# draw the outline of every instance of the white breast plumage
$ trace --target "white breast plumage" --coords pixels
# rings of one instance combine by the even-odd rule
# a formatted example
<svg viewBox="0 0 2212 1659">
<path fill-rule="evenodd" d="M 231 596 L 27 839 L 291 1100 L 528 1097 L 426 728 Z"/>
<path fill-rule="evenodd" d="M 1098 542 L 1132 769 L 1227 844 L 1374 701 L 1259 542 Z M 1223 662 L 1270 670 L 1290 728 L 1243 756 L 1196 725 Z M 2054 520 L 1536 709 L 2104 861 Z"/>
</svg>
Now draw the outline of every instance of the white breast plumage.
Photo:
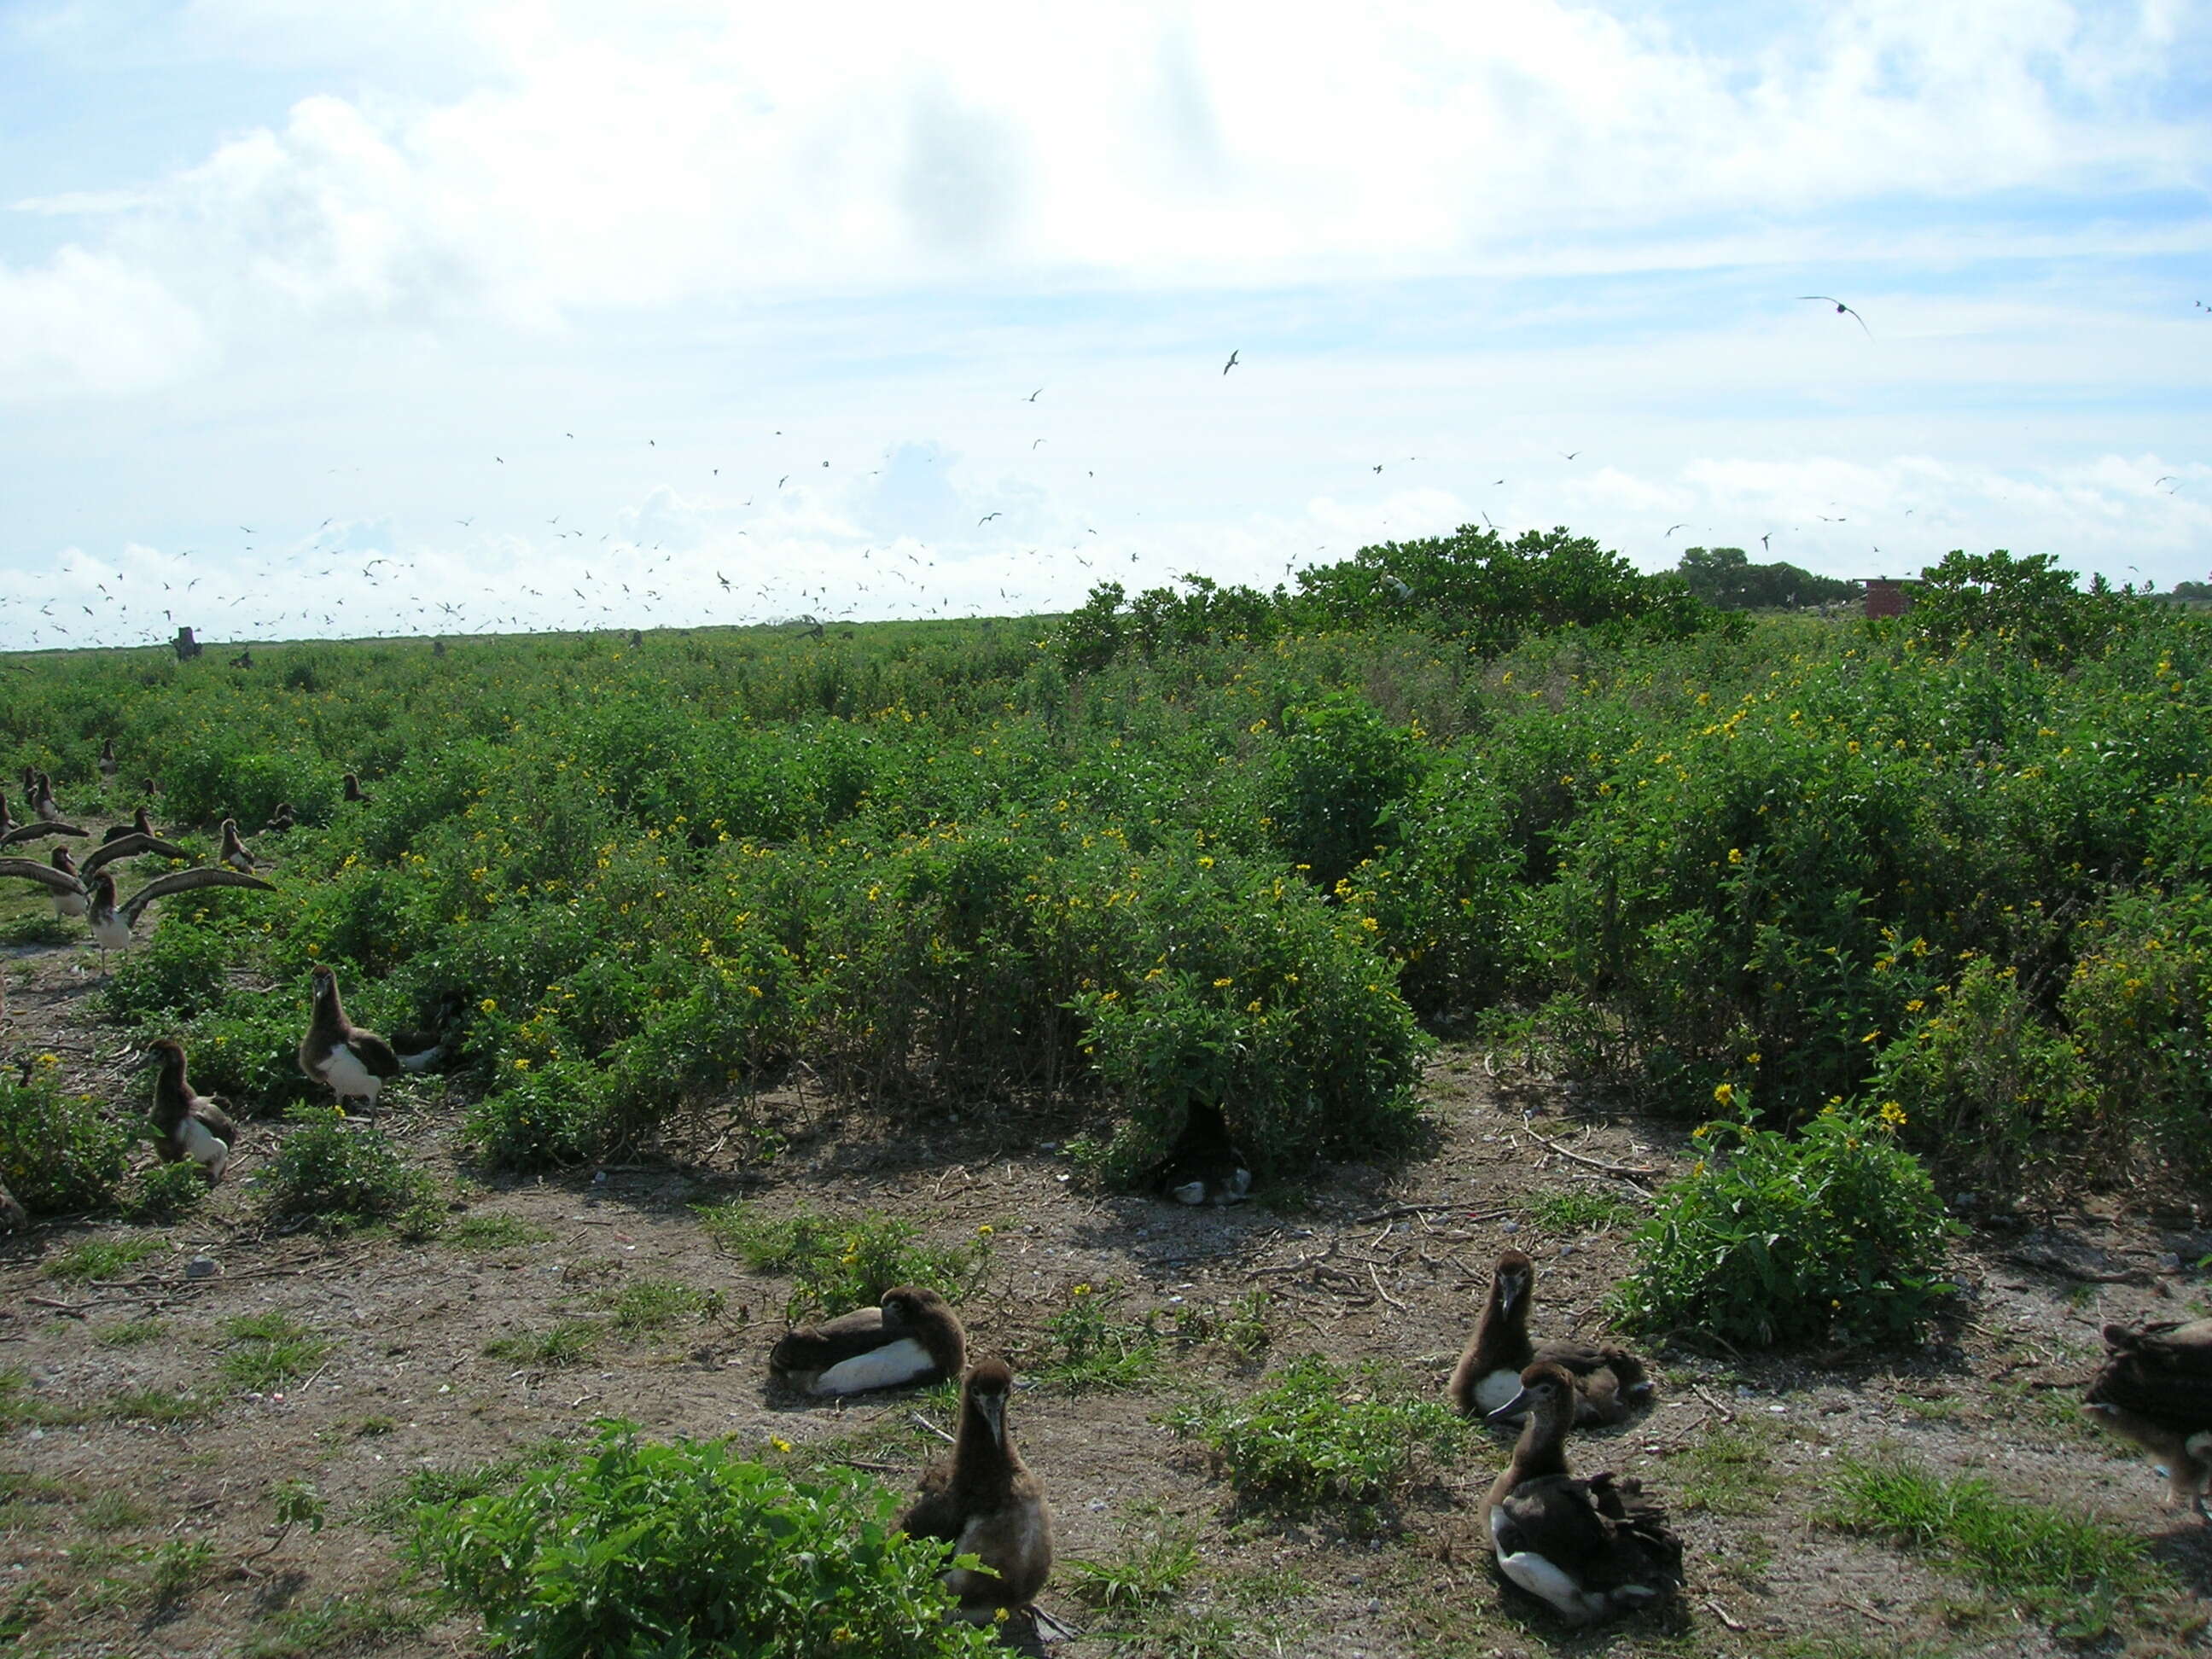
<svg viewBox="0 0 2212 1659">
<path fill-rule="evenodd" d="M 931 1369 L 935 1364 L 927 1349 L 915 1339 L 905 1338 L 839 1363 L 824 1370 L 814 1382 L 812 1391 L 818 1395 L 842 1395 L 896 1386 Z"/>
<path fill-rule="evenodd" d="M 198 1119 L 187 1116 L 181 1124 L 181 1135 L 185 1156 L 207 1168 L 213 1177 L 220 1178 L 227 1164 L 229 1154 L 229 1146 Z"/>
<path fill-rule="evenodd" d="M 341 1097 L 374 1097 L 378 1091 L 380 1080 L 374 1077 L 347 1044 L 340 1042 L 333 1045 L 321 1069 L 331 1085 Z"/>
<path fill-rule="evenodd" d="M 1486 1413 L 1498 1410 L 1516 1396 L 1521 1390 L 1520 1376 L 1511 1370 L 1501 1368 L 1491 1371 L 1478 1380 L 1474 1389 L 1475 1400 L 1480 1409 Z"/>
</svg>

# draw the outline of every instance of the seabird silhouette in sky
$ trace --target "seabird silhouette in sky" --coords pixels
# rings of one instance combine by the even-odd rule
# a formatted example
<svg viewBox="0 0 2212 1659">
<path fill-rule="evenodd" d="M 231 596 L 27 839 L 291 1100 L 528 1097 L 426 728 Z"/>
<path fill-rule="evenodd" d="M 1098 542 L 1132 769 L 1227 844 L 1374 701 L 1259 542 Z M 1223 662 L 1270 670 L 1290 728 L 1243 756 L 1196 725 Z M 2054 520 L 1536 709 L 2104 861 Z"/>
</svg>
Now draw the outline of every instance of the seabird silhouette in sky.
<svg viewBox="0 0 2212 1659">
<path fill-rule="evenodd" d="M 1239 364 L 1239 351 L 1232 350 L 1222 371 L 1224 376 L 1232 368 Z"/>
<path fill-rule="evenodd" d="M 1838 314 L 1850 314 L 1858 322 L 1870 339 L 1871 332 L 1863 318 L 1853 309 L 1833 296 L 1818 295 L 1797 296 L 1802 300 L 1820 301 L 1832 305 Z"/>
</svg>

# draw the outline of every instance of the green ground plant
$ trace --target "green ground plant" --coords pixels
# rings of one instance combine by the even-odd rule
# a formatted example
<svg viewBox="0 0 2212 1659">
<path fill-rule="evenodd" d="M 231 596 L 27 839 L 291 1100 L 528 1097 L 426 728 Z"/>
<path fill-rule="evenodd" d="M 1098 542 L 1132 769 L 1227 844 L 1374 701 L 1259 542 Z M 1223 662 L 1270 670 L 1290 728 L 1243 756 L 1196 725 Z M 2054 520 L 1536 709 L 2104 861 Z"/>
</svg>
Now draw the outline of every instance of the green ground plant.
<svg viewBox="0 0 2212 1659">
<path fill-rule="evenodd" d="M 219 1363 L 220 1374 L 231 1387 L 242 1390 L 264 1391 L 282 1388 L 310 1374 L 334 1346 L 331 1341 L 283 1312 L 273 1311 L 234 1316 L 225 1323 L 226 1346 Z"/>
<path fill-rule="evenodd" d="M 430 1200 L 429 1179 L 410 1167 L 382 1132 L 372 1127 L 349 1124 L 337 1108 L 302 1107 L 292 1113 L 292 1126 L 257 1178 L 262 1212 L 272 1221 L 305 1221 L 332 1231 L 347 1231 L 400 1219 Z"/>
<path fill-rule="evenodd" d="M 1703 1153 L 1689 1174 L 1662 1188 L 1656 1212 L 1634 1236 L 1635 1267 L 1613 1299 L 1618 1317 L 1644 1331 L 1702 1330 L 1741 1347 L 1818 1341 L 1895 1344 L 1911 1340 L 1952 1287 L 1942 1275 L 1951 1224 L 1924 1167 L 1894 1141 L 1894 1115 L 1833 1106 L 1793 1134 L 1757 1125 L 1747 1097 L 1723 1084 L 1716 1094 L 1718 1103 L 1743 1115 L 1706 1124 L 1697 1133 Z"/>
<path fill-rule="evenodd" d="M 951 1600 L 939 1583 L 945 1547 L 893 1531 L 899 1498 L 851 1471 L 808 1480 L 738 1458 L 717 1443 L 641 1441 L 627 1425 L 609 1425 L 595 1443 L 557 1467 L 524 1475 L 511 1492 L 487 1492 L 423 1511 L 414 1524 L 412 1550 L 455 1603 L 477 1614 L 495 1642 L 542 1655 L 647 1651 L 715 1656 L 854 1653 L 908 1659 L 994 1651 L 996 1633 L 943 1620 Z"/>
<path fill-rule="evenodd" d="M 1370 1513 L 1407 1483 L 1421 1451 L 1443 1462 L 1465 1445 L 1472 1431 L 1448 1407 L 1370 1375 L 1353 1375 L 1316 1356 L 1295 1360 L 1272 1382 L 1243 1401 L 1194 1401 L 1176 1408 L 1165 1420 L 1177 1435 L 1200 1442 L 1244 1501 L 1297 1512 L 1333 1504 Z"/>
<path fill-rule="evenodd" d="M 1158 1381 L 1159 1340 L 1150 1321 L 1117 1318 L 1113 1309 L 1121 1297 L 1113 1286 L 1080 1284 L 1071 1288 L 1066 1304 L 1046 1320 L 1043 1349 L 1024 1365 L 1025 1375 L 1039 1386 L 1070 1395 L 1097 1391 L 1121 1391 Z"/>
<path fill-rule="evenodd" d="M 72 1213 L 100 1209 L 112 1201 L 125 1176 L 131 1139 L 125 1129 L 100 1110 L 91 1096 L 64 1092 L 58 1058 L 41 1054 L 20 1072 L 0 1072 L 0 1179 L 33 1216 Z"/>
<path fill-rule="evenodd" d="M 874 1212 L 845 1219 L 805 1210 L 785 1217 L 758 1216 L 739 1200 L 696 1207 L 702 1225 L 717 1244 L 737 1254 L 755 1271 L 789 1274 L 795 1285 L 786 1313 L 794 1320 L 813 1313 L 834 1315 L 878 1303 L 885 1291 L 902 1284 L 921 1285 L 957 1303 L 980 1288 L 992 1258 L 988 1229 L 967 1243 L 949 1246 L 923 1244 L 914 1224 Z"/>
<path fill-rule="evenodd" d="M 2087 1644 L 2130 1633 L 2155 1632 L 2177 1641 L 2205 1630 L 2205 1612 L 2191 1606 L 2176 1579 L 2148 1553 L 2142 1538 L 2088 1516 L 2008 1497 L 1979 1476 L 1947 1477 L 1905 1461 L 1847 1462 L 1836 1470 L 1823 1519 L 1831 1526 L 1885 1538 L 1954 1568 L 2071 1641 Z"/>
<path fill-rule="evenodd" d="M 138 1263 L 170 1249 L 166 1241 L 159 1237 L 142 1236 L 119 1238 L 97 1237 L 82 1240 L 57 1255 L 44 1264 L 43 1271 L 50 1277 L 76 1281 L 87 1281 L 118 1278 Z"/>
</svg>

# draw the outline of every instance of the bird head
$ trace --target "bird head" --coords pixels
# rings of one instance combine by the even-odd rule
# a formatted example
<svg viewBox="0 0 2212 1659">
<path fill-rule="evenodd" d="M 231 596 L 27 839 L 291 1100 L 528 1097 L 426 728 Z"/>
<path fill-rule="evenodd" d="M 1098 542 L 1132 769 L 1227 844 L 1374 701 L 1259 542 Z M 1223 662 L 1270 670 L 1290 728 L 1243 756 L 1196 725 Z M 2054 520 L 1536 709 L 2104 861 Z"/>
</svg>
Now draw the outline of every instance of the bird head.
<svg viewBox="0 0 2212 1659">
<path fill-rule="evenodd" d="M 1572 1416 L 1574 1390 L 1572 1378 L 1562 1365 L 1541 1361 L 1525 1369 L 1521 1376 L 1521 1389 L 1515 1397 L 1486 1415 L 1486 1421 L 1495 1424 L 1509 1422 L 1527 1413 L 1540 1425 L 1551 1425 Z"/>
<path fill-rule="evenodd" d="M 969 1371 L 963 1391 L 967 1401 L 980 1413 L 997 1444 L 1005 1445 L 1005 1405 L 1012 1384 L 1012 1370 L 1002 1359 L 992 1358 L 980 1362 Z"/>
<path fill-rule="evenodd" d="M 1493 1270 L 1493 1284 L 1501 1310 L 1509 1314 L 1525 1304 L 1533 1287 L 1534 1262 L 1527 1255 L 1517 1250 L 1507 1250 L 1499 1255 Z"/>
</svg>

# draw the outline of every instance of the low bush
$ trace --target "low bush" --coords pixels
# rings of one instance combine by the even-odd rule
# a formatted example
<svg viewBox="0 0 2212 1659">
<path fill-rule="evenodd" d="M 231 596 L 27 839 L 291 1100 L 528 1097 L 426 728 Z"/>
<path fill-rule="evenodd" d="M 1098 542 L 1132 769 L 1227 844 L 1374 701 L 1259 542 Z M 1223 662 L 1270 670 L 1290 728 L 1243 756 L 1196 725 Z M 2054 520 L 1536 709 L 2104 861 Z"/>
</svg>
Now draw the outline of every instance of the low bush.
<svg viewBox="0 0 2212 1659">
<path fill-rule="evenodd" d="M 611 1425 L 580 1457 L 522 1477 L 511 1493 L 488 1492 L 423 1513 L 412 1547 L 454 1602 L 480 1615 L 491 1638 L 512 1650 L 544 1655 L 680 1655 L 699 1659 L 806 1659 L 836 1653 L 903 1659 L 997 1651 L 996 1632 L 944 1621 L 953 1601 L 938 1581 L 948 1555 L 944 1546 L 895 1531 L 900 1499 L 856 1474 L 838 1471 L 811 1481 L 735 1457 L 714 1443 L 642 1443 L 629 1425 Z"/>
<path fill-rule="evenodd" d="M 271 1221 L 303 1220 L 334 1232 L 398 1220 L 429 1202 L 432 1185 L 428 1176 L 409 1167 L 386 1137 L 373 1127 L 349 1125 L 337 1108 L 295 1108 L 289 1129 L 258 1177 L 263 1212 Z"/>
<path fill-rule="evenodd" d="M 2012 969 L 1978 956 L 1960 967 L 1954 982 L 1931 988 L 1932 1006 L 1911 1010 L 1918 1018 L 1899 1040 L 1883 1048 L 1867 1087 L 1871 1098 L 1894 1101 L 1904 1114 L 1903 1138 L 1959 1181 L 1983 1190 L 2014 1192 L 2051 1155 L 2072 1156 L 2076 1139 L 2097 1115 L 2089 1071 L 2073 1040 L 2040 1018 Z"/>
<path fill-rule="evenodd" d="M 101 1111 L 91 1096 L 64 1092 L 60 1085 L 58 1059 L 45 1054 L 32 1062 L 27 1079 L 11 1069 L 0 1074 L 0 1180 L 33 1216 L 73 1213 L 103 1208 L 113 1200 L 125 1173 L 131 1134 Z"/>
<path fill-rule="evenodd" d="M 504 1087 L 471 1107 L 466 1123 L 466 1136 L 487 1160 L 498 1167 L 522 1170 L 573 1167 L 600 1158 L 615 1143 L 615 1124 L 610 1099 L 611 1082 L 607 1073 L 585 1060 L 562 1059 L 526 1067 Z"/>
<path fill-rule="evenodd" d="M 2109 1161 L 2142 1167 L 2162 1163 L 2197 1176 L 2212 1169 L 2212 889 L 2194 881 L 2169 890 L 2149 889 L 2118 896 L 2077 932 L 2077 958 L 2061 1000 L 2063 1017 L 2095 1094 L 2096 1135 L 2112 1149 Z"/>
<path fill-rule="evenodd" d="M 175 1163 L 155 1163 L 142 1171 L 127 1206 L 132 1219 L 154 1224 L 170 1224 L 196 1211 L 205 1200 L 210 1189 L 203 1168 L 189 1159 Z"/>
<path fill-rule="evenodd" d="M 1900 1342 L 1911 1338 L 1951 1286 L 1941 1277 L 1947 1241 L 1954 1231 L 1926 1170 L 1894 1138 L 1901 1115 L 1893 1103 L 1872 1116 L 1850 1107 L 1830 1107 L 1792 1135 L 1753 1124 L 1748 1097 L 1723 1084 L 1716 1098 L 1745 1116 L 1709 1123 L 1695 1133 L 1705 1151 L 1689 1174 L 1662 1189 L 1657 1211 L 1634 1236 L 1636 1267 L 1615 1295 L 1615 1313 L 1626 1323 L 1644 1331 L 1704 1330 L 1740 1346 L 1759 1347 L 1800 1342 Z"/>
<path fill-rule="evenodd" d="M 756 1271 L 788 1273 L 795 1282 L 786 1315 L 794 1320 L 812 1313 L 837 1314 L 879 1303 L 884 1291 L 906 1283 L 934 1289 L 951 1301 L 958 1302 L 980 1288 L 992 1256 L 988 1229 L 967 1243 L 942 1248 L 919 1243 L 914 1224 L 872 1212 L 848 1220 L 805 1211 L 786 1218 L 756 1218 L 739 1200 L 697 1206 L 702 1224 L 717 1243 L 737 1253 Z"/>
<path fill-rule="evenodd" d="M 1109 1144 L 1088 1148 L 1085 1161 L 1115 1185 L 1133 1182 L 1174 1143 L 1195 1102 L 1219 1105 L 1260 1176 L 1298 1173 L 1323 1158 L 1370 1158 L 1406 1148 L 1420 1121 L 1411 1091 L 1429 1043 L 1396 988 L 1395 971 L 1370 941 L 1380 924 L 1334 906 L 1297 877 L 1227 854 L 1201 856 L 1188 878 L 1159 897 L 1153 962 L 1123 989 L 1088 990 L 1073 1000 L 1088 1026 L 1084 1048 L 1126 1117 Z"/>
<path fill-rule="evenodd" d="M 1200 1441 L 1244 1500 L 1291 1510 L 1306 1510 L 1328 1503 L 1371 1508 L 1406 1486 L 1421 1449 L 1443 1462 L 1465 1445 L 1473 1430 L 1437 1401 L 1418 1397 L 1370 1375 L 1354 1376 L 1316 1356 L 1296 1360 L 1277 1379 L 1244 1401 L 1188 1405 L 1170 1414 L 1169 1425 L 1179 1435 Z"/>
<path fill-rule="evenodd" d="M 1044 1349 L 1024 1367 L 1029 1379 L 1042 1387 L 1068 1395 L 1132 1389 L 1158 1380 L 1159 1340 L 1149 1321 L 1117 1319 L 1111 1310 L 1119 1296 L 1110 1286 L 1100 1289 L 1081 1283 L 1071 1289 L 1067 1305 L 1047 1319 Z"/>
</svg>

